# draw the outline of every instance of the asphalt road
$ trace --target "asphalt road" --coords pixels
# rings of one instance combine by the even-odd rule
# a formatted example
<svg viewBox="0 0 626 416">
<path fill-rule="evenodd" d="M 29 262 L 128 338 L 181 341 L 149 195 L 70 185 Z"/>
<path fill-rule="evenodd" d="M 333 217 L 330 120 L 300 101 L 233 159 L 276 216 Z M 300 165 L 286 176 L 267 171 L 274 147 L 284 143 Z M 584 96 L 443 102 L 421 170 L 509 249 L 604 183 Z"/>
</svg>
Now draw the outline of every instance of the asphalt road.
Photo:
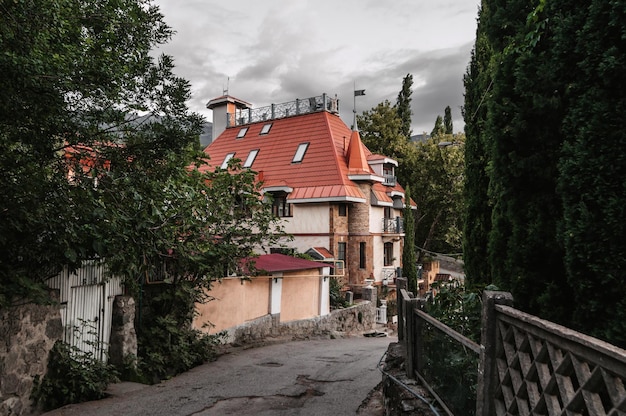
<svg viewBox="0 0 626 416">
<path fill-rule="evenodd" d="M 157 385 L 149 386 L 125 383 L 112 387 L 113 396 L 102 400 L 67 406 L 45 414 L 47 416 L 129 416 L 133 415 L 176 416 L 243 415 L 354 415 L 370 393 L 381 381 L 382 377 L 377 365 L 390 343 L 398 340 L 393 337 L 366 337 L 360 336 L 328 340 L 297 341 L 243 350 L 234 350 L 215 361 L 195 368 L 188 372 Z"/>
</svg>

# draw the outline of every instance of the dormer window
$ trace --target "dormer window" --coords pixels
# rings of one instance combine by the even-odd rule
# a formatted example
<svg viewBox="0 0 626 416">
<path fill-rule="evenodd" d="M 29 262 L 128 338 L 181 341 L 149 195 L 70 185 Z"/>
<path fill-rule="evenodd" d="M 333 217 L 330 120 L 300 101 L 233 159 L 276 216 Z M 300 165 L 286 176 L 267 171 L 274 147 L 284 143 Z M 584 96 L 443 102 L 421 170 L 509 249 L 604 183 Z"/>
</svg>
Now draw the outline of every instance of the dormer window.
<svg viewBox="0 0 626 416">
<path fill-rule="evenodd" d="M 306 151 L 309 145 L 309 141 L 305 143 L 301 143 L 298 147 L 294 156 L 292 163 L 297 163 L 302 162 L 303 159 Z"/>
<path fill-rule="evenodd" d="M 259 134 L 260 135 L 264 135 L 268 134 L 272 126 L 272 123 L 266 123 L 262 128 Z"/>
<path fill-rule="evenodd" d="M 396 178 L 394 174 L 394 166 L 391 164 L 387 164 L 383 165 L 383 176 L 384 180 L 383 184 L 387 186 L 395 186 L 396 184 Z"/>
<path fill-rule="evenodd" d="M 251 150 L 246 160 L 243 165 L 244 168 L 250 168 L 252 165 L 259 151 L 259 149 L 253 149 L 255 150 Z"/>
<path fill-rule="evenodd" d="M 279 217 L 292 217 L 291 208 L 291 204 L 287 202 L 287 194 L 284 192 L 272 192 L 272 212 L 274 216 Z"/>
<path fill-rule="evenodd" d="M 230 153 L 226 155 L 223 162 L 221 166 L 221 169 L 227 169 L 228 165 L 228 162 L 234 157 L 235 153 Z"/>
<path fill-rule="evenodd" d="M 237 138 L 243 138 L 246 134 L 248 130 L 248 127 L 244 127 L 240 129 L 238 133 Z"/>
</svg>

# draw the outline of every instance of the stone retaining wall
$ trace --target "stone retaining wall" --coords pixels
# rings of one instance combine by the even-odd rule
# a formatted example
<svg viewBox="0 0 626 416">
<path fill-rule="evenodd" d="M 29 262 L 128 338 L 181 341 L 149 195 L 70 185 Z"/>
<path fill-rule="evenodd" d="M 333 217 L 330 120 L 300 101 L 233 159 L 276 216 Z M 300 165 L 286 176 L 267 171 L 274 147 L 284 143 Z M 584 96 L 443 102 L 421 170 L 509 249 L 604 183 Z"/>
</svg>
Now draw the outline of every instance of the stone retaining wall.
<svg viewBox="0 0 626 416">
<path fill-rule="evenodd" d="M 280 322 L 279 315 L 268 315 L 227 330 L 226 343 L 236 346 L 259 343 L 270 342 L 275 339 L 305 339 L 315 337 L 340 337 L 373 329 L 376 322 L 376 316 L 375 301 L 365 301 L 350 307 L 331 311 L 329 315 L 315 317 L 310 319 L 286 322 Z"/>
<path fill-rule="evenodd" d="M 49 353 L 54 343 L 62 338 L 63 331 L 60 313 L 58 305 L 43 305 L 28 304 L 0 310 L 0 415 L 7 416 L 23 416 L 35 414 L 31 406 L 30 396 L 35 375 L 42 377 L 46 374 Z M 58 300 L 58 295 L 53 297 Z"/>
</svg>

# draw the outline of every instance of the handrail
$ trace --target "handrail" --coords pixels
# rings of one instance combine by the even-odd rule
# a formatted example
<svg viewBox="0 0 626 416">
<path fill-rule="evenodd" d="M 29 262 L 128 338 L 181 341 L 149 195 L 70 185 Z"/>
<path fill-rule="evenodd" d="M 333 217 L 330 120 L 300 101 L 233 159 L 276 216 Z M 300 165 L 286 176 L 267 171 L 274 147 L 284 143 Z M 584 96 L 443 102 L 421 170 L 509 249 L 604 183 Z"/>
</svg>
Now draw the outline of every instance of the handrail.
<svg viewBox="0 0 626 416">
<path fill-rule="evenodd" d="M 452 338 L 466 347 L 470 349 L 475 353 L 480 354 L 481 349 L 480 345 L 474 342 L 468 338 L 455 331 L 443 323 L 424 312 L 418 309 L 414 309 L 414 313 L 416 314 L 422 319 L 435 327 L 440 330 L 448 336 Z"/>
</svg>

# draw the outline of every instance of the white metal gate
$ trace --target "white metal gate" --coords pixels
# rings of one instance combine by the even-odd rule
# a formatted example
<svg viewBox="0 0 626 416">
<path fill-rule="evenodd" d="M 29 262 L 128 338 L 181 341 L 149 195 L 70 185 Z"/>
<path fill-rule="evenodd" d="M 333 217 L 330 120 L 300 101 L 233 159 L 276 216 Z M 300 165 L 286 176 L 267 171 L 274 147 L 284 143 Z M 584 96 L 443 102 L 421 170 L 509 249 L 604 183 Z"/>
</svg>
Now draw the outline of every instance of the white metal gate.
<svg viewBox="0 0 626 416">
<path fill-rule="evenodd" d="M 48 281 L 48 285 L 52 288 L 60 290 L 61 317 L 64 328 L 64 341 L 86 353 L 91 353 L 94 357 L 106 363 L 110 334 L 113 302 L 116 295 L 124 294 L 120 277 L 105 279 L 104 266 L 96 260 L 90 260 L 83 263 L 82 268 L 70 273 L 67 267 L 58 275 Z"/>
</svg>

